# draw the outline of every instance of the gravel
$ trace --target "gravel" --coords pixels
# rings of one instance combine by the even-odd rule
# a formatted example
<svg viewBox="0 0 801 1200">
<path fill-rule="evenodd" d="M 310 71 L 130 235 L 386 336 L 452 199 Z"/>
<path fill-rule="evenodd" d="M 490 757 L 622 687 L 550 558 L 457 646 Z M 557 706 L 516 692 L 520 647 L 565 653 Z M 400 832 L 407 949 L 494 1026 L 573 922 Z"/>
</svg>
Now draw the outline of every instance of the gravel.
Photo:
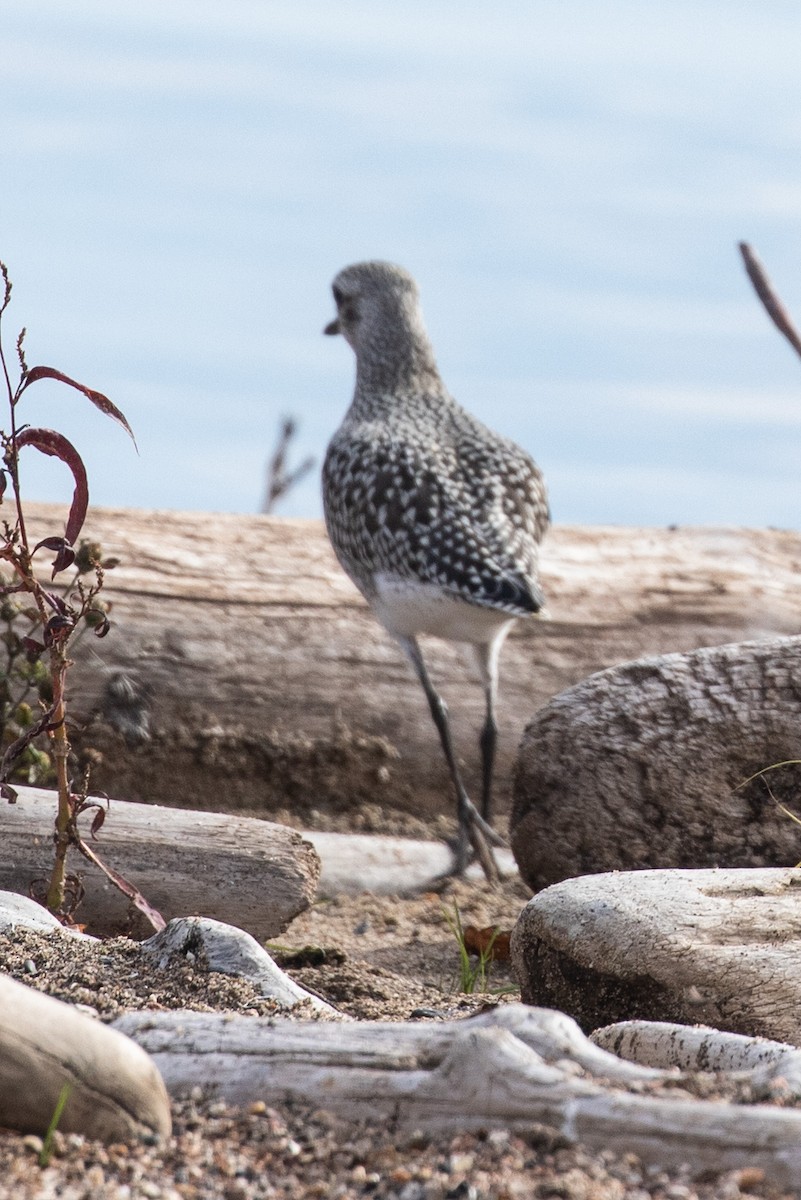
<svg viewBox="0 0 801 1200">
<path fill-rule="evenodd" d="M 737 1200 L 741 1197 L 800 1197 L 800 1192 L 777 1191 L 756 1167 L 692 1180 L 690 1167 L 668 1171 L 643 1165 L 635 1155 L 593 1154 L 535 1123 L 522 1135 L 499 1130 L 457 1135 L 397 1132 L 386 1122 L 348 1123 L 318 1108 L 256 1103 L 239 1110 L 197 1094 L 173 1104 L 174 1134 L 166 1144 L 106 1145 L 56 1131 L 48 1166 L 41 1166 L 42 1136 L 0 1131 L 0 1200 L 212 1200 L 260 1200 L 273 1197 L 390 1198 L 394 1200 L 538 1200 Z M 465 925 L 511 927 L 528 895 L 519 882 L 507 882 L 499 893 L 482 884 L 457 883 L 445 894 L 430 893 L 410 899 L 364 895 L 321 902 L 295 921 L 272 952 L 294 978 L 356 1019 L 427 1020 L 470 1015 L 488 1004 L 519 998 L 505 963 L 493 963 L 483 990 L 465 994 L 453 924 L 457 917 Z M 269 1015 L 275 1007 L 245 981 L 208 971 L 203 962 L 177 961 L 158 969 L 126 938 L 98 943 L 16 932 L 11 938 L 0 937 L 0 969 L 34 987 L 78 1005 L 106 1021 L 133 1009 L 189 1008 Z M 296 1016 L 315 1020 L 313 1011 L 302 1008 Z"/>
</svg>

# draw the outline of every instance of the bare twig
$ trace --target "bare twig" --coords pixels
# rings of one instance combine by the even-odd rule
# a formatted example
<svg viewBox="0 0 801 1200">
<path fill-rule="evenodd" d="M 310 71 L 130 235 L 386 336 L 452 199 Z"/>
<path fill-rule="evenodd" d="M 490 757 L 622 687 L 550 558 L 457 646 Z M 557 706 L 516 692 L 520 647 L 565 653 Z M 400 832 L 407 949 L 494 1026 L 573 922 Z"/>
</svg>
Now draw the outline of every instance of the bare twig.
<svg viewBox="0 0 801 1200">
<path fill-rule="evenodd" d="M 265 494 L 261 510 L 265 514 L 271 514 L 277 501 L 283 496 L 305 475 L 314 467 L 314 458 L 308 457 L 295 469 L 288 471 L 286 464 L 289 445 L 296 432 L 297 427 L 293 418 L 283 418 L 277 447 L 267 467 Z"/>
<path fill-rule="evenodd" d="M 801 357 L 801 338 L 794 323 L 771 283 L 759 258 L 748 243 L 740 242 L 739 248 L 743 258 L 746 270 L 757 294 L 771 319 L 779 330 L 787 339 Z"/>
</svg>

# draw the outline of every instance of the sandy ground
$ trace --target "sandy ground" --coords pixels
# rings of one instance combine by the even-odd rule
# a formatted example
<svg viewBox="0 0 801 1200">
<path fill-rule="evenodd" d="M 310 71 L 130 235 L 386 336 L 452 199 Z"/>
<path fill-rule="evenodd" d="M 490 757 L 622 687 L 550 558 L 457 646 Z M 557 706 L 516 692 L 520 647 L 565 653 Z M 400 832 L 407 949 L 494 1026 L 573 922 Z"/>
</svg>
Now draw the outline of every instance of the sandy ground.
<svg viewBox="0 0 801 1200">
<path fill-rule="evenodd" d="M 57 1135 L 49 1166 L 39 1166 L 40 1137 L 0 1131 L 0 1200 L 134 1200 L 140 1196 L 155 1200 L 258 1200 L 270 1197 L 389 1197 L 405 1200 L 553 1197 L 580 1200 L 732 1200 L 750 1196 L 775 1198 L 792 1193 L 776 1191 L 756 1168 L 692 1181 L 690 1168 L 667 1172 L 643 1165 L 635 1156 L 592 1153 L 568 1144 L 553 1131 L 534 1124 L 523 1136 L 500 1131 L 430 1137 L 423 1131 L 399 1135 L 386 1124 L 347 1124 L 314 1105 L 272 1107 L 260 1101 L 242 1111 L 195 1095 L 174 1106 L 174 1134 L 166 1145 L 105 1146 L 74 1135 Z M 363 895 L 321 901 L 295 921 L 271 950 L 294 978 L 355 1018 L 428 1020 L 471 1015 L 486 1005 L 520 997 L 504 963 L 495 963 L 473 993 L 465 993 L 454 924 L 510 928 L 528 895 L 518 880 L 493 891 L 482 883 L 457 883 L 441 894 L 431 892 L 409 899 Z M 160 970 L 148 964 L 134 943 L 121 939 L 95 945 L 20 933 L 0 941 L 0 969 L 48 993 L 87 1007 L 106 1020 L 130 1009 L 201 1008 L 265 1015 L 273 1009 L 248 983 L 181 962 Z"/>
</svg>

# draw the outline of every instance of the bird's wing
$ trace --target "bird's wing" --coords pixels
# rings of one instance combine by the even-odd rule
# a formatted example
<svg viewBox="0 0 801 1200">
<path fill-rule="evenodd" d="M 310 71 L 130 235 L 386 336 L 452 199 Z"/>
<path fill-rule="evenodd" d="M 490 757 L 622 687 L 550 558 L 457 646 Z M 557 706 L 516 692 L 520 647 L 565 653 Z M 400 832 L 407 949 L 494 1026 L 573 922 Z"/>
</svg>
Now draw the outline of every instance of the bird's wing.
<svg viewBox="0 0 801 1200">
<path fill-rule="evenodd" d="M 448 593 L 480 605 L 524 615 L 537 611 L 543 604 L 537 569 L 537 546 L 549 520 L 542 477 L 532 460 L 512 443 L 479 448 L 475 438 L 434 448 L 385 432 L 362 436 L 350 429 L 346 444 L 331 443 L 322 473 L 328 532 L 338 556 L 355 579 L 377 569 L 398 577 L 437 584 Z"/>
</svg>

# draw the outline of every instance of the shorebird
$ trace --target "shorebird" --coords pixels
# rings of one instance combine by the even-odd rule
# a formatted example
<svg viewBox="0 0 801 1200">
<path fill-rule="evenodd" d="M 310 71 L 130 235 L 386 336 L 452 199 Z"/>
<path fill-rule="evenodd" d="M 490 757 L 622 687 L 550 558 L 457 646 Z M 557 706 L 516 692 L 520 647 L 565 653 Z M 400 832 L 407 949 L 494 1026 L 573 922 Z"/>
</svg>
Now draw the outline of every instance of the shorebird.
<svg viewBox="0 0 801 1200">
<path fill-rule="evenodd" d="M 352 403 L 329 445 L 323 467 L 323 497 L 326 525 L 337 559 L 365 597 L 377 618 L 405 651 L 423 687 L 444 752 L 457 800 L 458 829 L 452 874 L 462 874 L 474 850 L 488 878 L 498 878 L 491 846 L 506 844 L 492 828 L 492 783 L 497 737 L 496 710 L 499 652 L 516 618 L 535 615 L 544 603 L 538 575 L 538 547 L 550 521 L 543 475 L 529 455 L 514 442 L 488 429 L 450 396 L 440 376 L 422 318 L 417 285 L 408 271 L 376 260 L 345 267 L 331 284 L 338 315 L 323 332 L 343 335 L 356 355 L 356 384 Z M 469 799 L 456 761 L 446 706 L 429 677 L 418 640 L 420 633 L 473 645 L 484 686 L 486 713 L 479 741 L 482 765 L 482 812 Z"/>
</svg>

